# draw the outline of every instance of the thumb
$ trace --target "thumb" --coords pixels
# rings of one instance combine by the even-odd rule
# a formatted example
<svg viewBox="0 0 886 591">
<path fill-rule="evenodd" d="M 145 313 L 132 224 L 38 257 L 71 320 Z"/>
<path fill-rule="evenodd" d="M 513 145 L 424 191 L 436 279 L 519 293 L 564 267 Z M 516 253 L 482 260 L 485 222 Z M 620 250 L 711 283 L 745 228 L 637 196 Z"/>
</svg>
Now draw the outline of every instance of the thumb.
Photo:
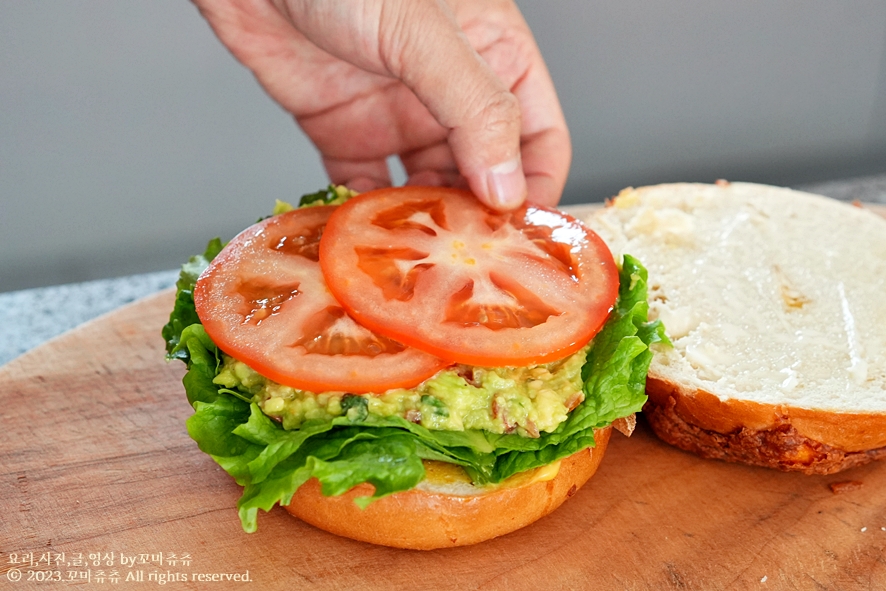
<svg viewBox="0 0 886 591">
<path fill-rule="evenodd" d="M 412 90 L 440 124 L 448 130 L 448 141 L 458 168 L 479 200 L 496 210 L 509 210 L 520 206 L 526 198 L 527 186 L 520 155 L 521 112 L 518 100 L 474 49 L 444 2 L 403 0 L 389 14 L 396 13 L 396 26 L 390 26 L 383 20 L 380 30 L 381 52 L 390 72 Z"/>
</svg>

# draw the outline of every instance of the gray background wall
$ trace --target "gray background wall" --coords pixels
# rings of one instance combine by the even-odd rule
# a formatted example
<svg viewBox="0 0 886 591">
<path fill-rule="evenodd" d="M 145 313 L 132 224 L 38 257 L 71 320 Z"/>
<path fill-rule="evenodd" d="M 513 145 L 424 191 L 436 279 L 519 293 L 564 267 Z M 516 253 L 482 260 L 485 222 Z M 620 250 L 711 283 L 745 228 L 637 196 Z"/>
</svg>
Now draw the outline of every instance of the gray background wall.
<svg viewBox="0 0 886 591">
<path fill-rule="evenodd" d="M 288 117 L 264 95 L 250 75 L 229 56 L 191 5 L 183 0 L 139 2 L 112 0 L 6 0 L 0 4 L 0 291 L 173 268 L 217 234 L 227 238 L 269 209 L 275 198 L 290 199 L 327 183 L 315 152 Z M 519 0 L 555 79 L 573 136 L 574 160 L 563 202 L 601 201 L 624 186 L 680 180 L 710 181 L 721 178 L 789 185 L 886 171 L 886 4 L 880 0 L 809 2 L 781 0 L 726 3 L 713 0 L 600 2 L 585 0 Z"/>
</svg>

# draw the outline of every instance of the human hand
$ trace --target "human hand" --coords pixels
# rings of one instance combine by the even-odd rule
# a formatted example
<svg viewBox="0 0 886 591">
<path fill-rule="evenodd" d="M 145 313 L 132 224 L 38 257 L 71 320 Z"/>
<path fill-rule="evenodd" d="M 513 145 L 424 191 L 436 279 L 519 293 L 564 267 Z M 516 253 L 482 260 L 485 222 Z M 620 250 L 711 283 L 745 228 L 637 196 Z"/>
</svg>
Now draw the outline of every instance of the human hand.
<svg viewBox="0 0 886 591">
<path fill-rule="evenodd" d="M 318 148 L 331 181 L 362 191 L 392 184 L 386 157 L 398 154 L 408 175 L 407 184 L 463 186 L 471 189 L 481 201 L 497 210 L 515 209 L 526 197 L 538 204 L 556 205 L 562 192 L 572 156 L 569 135 L 554 87 L 531 33 L 512 0 L 252 0 L 193 0 L 223 43 L 252 72 L 271 97 L 290 113 Z"/>
</svg>

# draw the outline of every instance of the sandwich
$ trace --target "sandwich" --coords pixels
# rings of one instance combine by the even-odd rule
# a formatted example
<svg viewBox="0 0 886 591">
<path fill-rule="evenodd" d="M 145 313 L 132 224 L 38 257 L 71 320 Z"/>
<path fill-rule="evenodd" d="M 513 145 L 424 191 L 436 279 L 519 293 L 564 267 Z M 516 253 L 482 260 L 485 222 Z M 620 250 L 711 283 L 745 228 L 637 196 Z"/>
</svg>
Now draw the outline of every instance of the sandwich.
<svg viewBox="0 0 886 591">
<path fill-rule="evenodd" d="M 237 506 L 243 530 L 255 532 L 259 513 L 278 505 L 316 527 L 361 541 L 404 548 L 429 549 L 472 544 L 514 531 L 548 514 L 578 490 L 597 469 L 614 426 L 629 434 L 634 414 L 642 408 L 651 344 L 667 340 L 660 321 L 647 321 L 646 270 L 629 254 L 616 263 L 604 242 L 579 221 L 559 211 L 529 204 L 509 214 L 489 211 L 469 193 L 451 188 L 394 187 L 357 195 L 340 186 L 302 197 L 297 208 L 279 202 L 272 215 L 245 229 L 225 245 L 218 239 L 183 266 L 173 310 L 163 332 L 169 359 L 182 359 L 189 368 L 182 382 L 195 412 L 186 423 L 189 434 L 244 490 Z"/>
<path fill-rule="evenodd" d="M 629 252 L 642 259 L 654 278 L 649 287 L 650 317 L 664 321 L 673 346 L 657 352 L 651 363 L 643 415 L 661 440 L 702 457 L 809 474 L 831 474 L 886 456 L 886 221 L 865 208 L 798 191 L 755 184 L 719 182 L 715 184 L 672 184 L 624 190 L 588 222 L 616 253 Z"/>
</svg>

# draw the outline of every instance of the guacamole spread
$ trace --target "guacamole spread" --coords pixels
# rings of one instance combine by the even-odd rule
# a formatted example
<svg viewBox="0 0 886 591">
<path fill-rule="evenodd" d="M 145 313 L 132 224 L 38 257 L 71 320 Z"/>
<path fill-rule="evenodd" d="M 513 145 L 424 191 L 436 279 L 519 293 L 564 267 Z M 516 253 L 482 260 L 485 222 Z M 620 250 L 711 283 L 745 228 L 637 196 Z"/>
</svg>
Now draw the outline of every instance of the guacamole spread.
<svg viewBox="0 0 886 591">
<path fill-rule="evenodd" d="M 552 432 L 584 398 L 581 369 L 586 359 L 588 346 L 559 361 L 526 367 L 508 368 L 483 368 L 454 364 L 412 389 L 394 389 L 378 394 L 355 395 L 342 392 L 313 393 L 278 384 L 262 376 L 243 363 L 225 355 L 220 372 L 213 380 L 216 385 L 249 394 L 266 415 L 281 422 L 286 430 L 298 429 L 305 420 L 314 419 L 328 420 L 340 416 L 347 416 L 353 420 L 362 420 L 368 415 L 383 417 L 397 416 L 430 429 L 451 431 L 482 430 L 498 434 L 516 433 L 525 437 L 538 437 L 543 432 Z"/>
</svg>

